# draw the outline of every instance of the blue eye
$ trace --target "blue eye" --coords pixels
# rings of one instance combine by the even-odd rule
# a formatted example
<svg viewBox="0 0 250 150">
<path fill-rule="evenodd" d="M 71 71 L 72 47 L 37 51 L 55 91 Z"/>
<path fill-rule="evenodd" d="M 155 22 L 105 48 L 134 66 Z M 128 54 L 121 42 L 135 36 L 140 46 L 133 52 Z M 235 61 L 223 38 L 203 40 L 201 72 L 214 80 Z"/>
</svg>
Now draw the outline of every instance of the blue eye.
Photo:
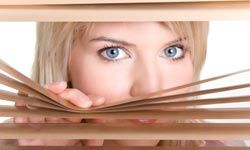
<svg viewBox="0 0 250 150">
<path fill-rule="evenodd" d="M 125 58 L 129 57 L 128 56 L 125 51 L 120 48 L 116 47 L 110 47 L 112 48 L 107 48 L 100 53 L 102 56 L 109 60 L 115 60 Z"/>
<path fill-rule="evenodd" d="M 175 46 L 171 46 L 165 49 L 164 50 L 164 54 L 165 56 L 173 59 L 177 59 L 183 57 L 184 54 L 183 49 L 182 47 Z"/>
<path fill-rule="evenodd" d="M 115 57 L 119 56 L 119 50 L 114 48 L 112 48 L 105 51 L 105 52 L 108 57 L 113 58 L 117 58 Z"/>
</svg>

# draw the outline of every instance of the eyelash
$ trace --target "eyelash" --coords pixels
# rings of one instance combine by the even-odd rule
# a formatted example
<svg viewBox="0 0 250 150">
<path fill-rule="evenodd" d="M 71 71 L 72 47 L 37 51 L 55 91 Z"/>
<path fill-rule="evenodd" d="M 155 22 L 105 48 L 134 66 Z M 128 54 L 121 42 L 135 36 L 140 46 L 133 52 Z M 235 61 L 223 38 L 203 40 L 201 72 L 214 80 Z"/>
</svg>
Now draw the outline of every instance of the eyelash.
<svg viewBox="0 0 250 150">
<path fill-rule="evenodd" d="M 105 44 L 104 47 L 99 50 L 98 51 L 98 55 L 101 56 L 102 59 L 107 62 L 116 62 L 121 60 L 119 59 L 115 59 L 111 60 L 104 58 L 101 54 L 102 52 L 108 49 L 113 48 L 119 48 L 125 50 L 126 50 L 126 48 L 122 46 L 113 44 L 109 45 Z M 187 52 L 187 48 L 184 44 L 180 43 L 176 43 L 176 44 L 171 45 L 165 48 L 172 47 L 177 47 L 182 49 L 183 50 L 183 54 L 182 56 L 178 58 L 173 58 L 169 60 L 173 61 L 177 61 L 185 58 L 186 52 Z M 126 53 L 128 54 L 127 51 Z"/>
<path fill-rule="evenodd" d="M 177 43 L 177 44 L 170 45 L 169 47 L 177 47 L 181 49 L 182 49 L 183 53 L 183 55 L 182 56 L 178 58 L 173 58 L 169 60 L 173 61 L 177 61 L 185 58 L 185 57 L 187 50 L 186 46 L 185 45 L 181 43 Z"/>
<path fill-rule="evenodd" d="M 106 58 L 104 58 L 101 54 L 102 52 L 108 49 L 113 48 L 119 48 L 125 50 L 126 50 L 126 48 L 122 46 L 113 44 L 109 45 L 105 44 L 103 48 L 102 48 L 98 51 L 98 55 L 101 56 L 102 59 L 107 62 L 115 62 L 120 61 L 120 59 L 116 59 L 110 60 Z M 127 52 L 124 53 L 129 54 Z"/>
</svg>

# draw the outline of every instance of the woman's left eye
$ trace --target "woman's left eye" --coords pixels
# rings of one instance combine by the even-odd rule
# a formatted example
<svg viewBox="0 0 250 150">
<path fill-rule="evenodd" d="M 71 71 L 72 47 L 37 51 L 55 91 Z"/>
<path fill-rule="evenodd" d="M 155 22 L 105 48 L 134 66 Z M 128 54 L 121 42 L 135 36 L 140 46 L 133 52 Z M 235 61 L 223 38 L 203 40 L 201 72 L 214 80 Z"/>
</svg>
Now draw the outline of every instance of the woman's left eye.
<svg viewBox="0 0 250 150">
<path fill-rule="evenodd" d="M 167 57 L 173 59 L 179 59 L 183 57 L 184 55 L 184 51 L 182 47 L 175 46 L 171 46 L 165 49 L 164 50 L 162 55 L 165 55 L 162 57 Z"/>
<path fill-rule="evenodd" d="M 121 48 L 117 47 L 111 47 L 109 48 L 105 48 L 107 49 L 102 50 L 100 54 L 107 59 L 112 61 L 113 60 L 118 60 L 120 59 L 127 58 L 129 57 L 127 53 Z"/>
</svg>

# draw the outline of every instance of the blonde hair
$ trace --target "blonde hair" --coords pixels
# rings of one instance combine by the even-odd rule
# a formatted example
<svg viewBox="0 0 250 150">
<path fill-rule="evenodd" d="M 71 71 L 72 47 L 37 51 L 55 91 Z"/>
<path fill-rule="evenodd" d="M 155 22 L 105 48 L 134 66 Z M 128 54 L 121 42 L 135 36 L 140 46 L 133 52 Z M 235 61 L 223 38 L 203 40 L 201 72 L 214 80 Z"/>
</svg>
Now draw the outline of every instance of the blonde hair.
<svg viewBox="0 0 250 150">
<path fill-rule="evenodd" d="M 49 22 L 45 22 L 41 23 L 37 23 L 37 36 L 35 56 L 32 69 L 32 74 L 31 76 L 34 81 L 42 85 L 53 82 L 58 81 L 68 81 L 69 79 L 68 65 L 70 57 L 70 51 L 73 44 L 76 39 L 82 36 L 87 34 L 90 30 L 93 23 L 79 23 L 75 22 L 69 23 L 59 22 L 61 23 Z"/>
<path fill-rule="evenodd" d="M 70 59 L 70 52 L 75 40 L 82 38 L 90 33 L 92 28 L 95 23 L 86 22 L 43 22 L 41 23 L 37 23 L 37 39 L 35 57 L 32 70 L 32 79 L 36 82 L 42 85 L 57 81 L 70 81 L 69 70 L 68 66 Z M 207 42 L 209 23 L 207 22 L 160 22 L 166 25 L 176 33 L 182 38 L 186 38 L 191 52 L 191 57 L 194 68 L 194 80 L 198 80 L 202 68 L 205 61 L 206 55 Z M 168 143 L 171 145 L 178 143 L 182 146 L 185 145 L 189 145 L 184 141 L 172 141 Z M 197 142 L 196 140 L 196 145 L 201 145 L 202 142 Z"/>
</svg>

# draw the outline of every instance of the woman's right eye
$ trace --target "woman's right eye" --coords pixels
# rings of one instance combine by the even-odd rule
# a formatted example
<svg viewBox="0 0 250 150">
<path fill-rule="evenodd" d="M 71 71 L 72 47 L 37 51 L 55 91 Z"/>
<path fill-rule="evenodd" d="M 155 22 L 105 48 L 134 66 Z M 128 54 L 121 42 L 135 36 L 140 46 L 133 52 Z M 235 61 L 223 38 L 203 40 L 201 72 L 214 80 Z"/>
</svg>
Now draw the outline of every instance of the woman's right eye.
<svg viewBox="0 0 250 150">
<path fill-rule="evenodd" d="M 111 61 L 122 59 L 130 57 L 129 56 L 124 50 L 118 47 L 110 47 L 112 48 L 107 48 L 103 50 L 102 50 L 100 54 L 107 59 Z"/>
</svg>

